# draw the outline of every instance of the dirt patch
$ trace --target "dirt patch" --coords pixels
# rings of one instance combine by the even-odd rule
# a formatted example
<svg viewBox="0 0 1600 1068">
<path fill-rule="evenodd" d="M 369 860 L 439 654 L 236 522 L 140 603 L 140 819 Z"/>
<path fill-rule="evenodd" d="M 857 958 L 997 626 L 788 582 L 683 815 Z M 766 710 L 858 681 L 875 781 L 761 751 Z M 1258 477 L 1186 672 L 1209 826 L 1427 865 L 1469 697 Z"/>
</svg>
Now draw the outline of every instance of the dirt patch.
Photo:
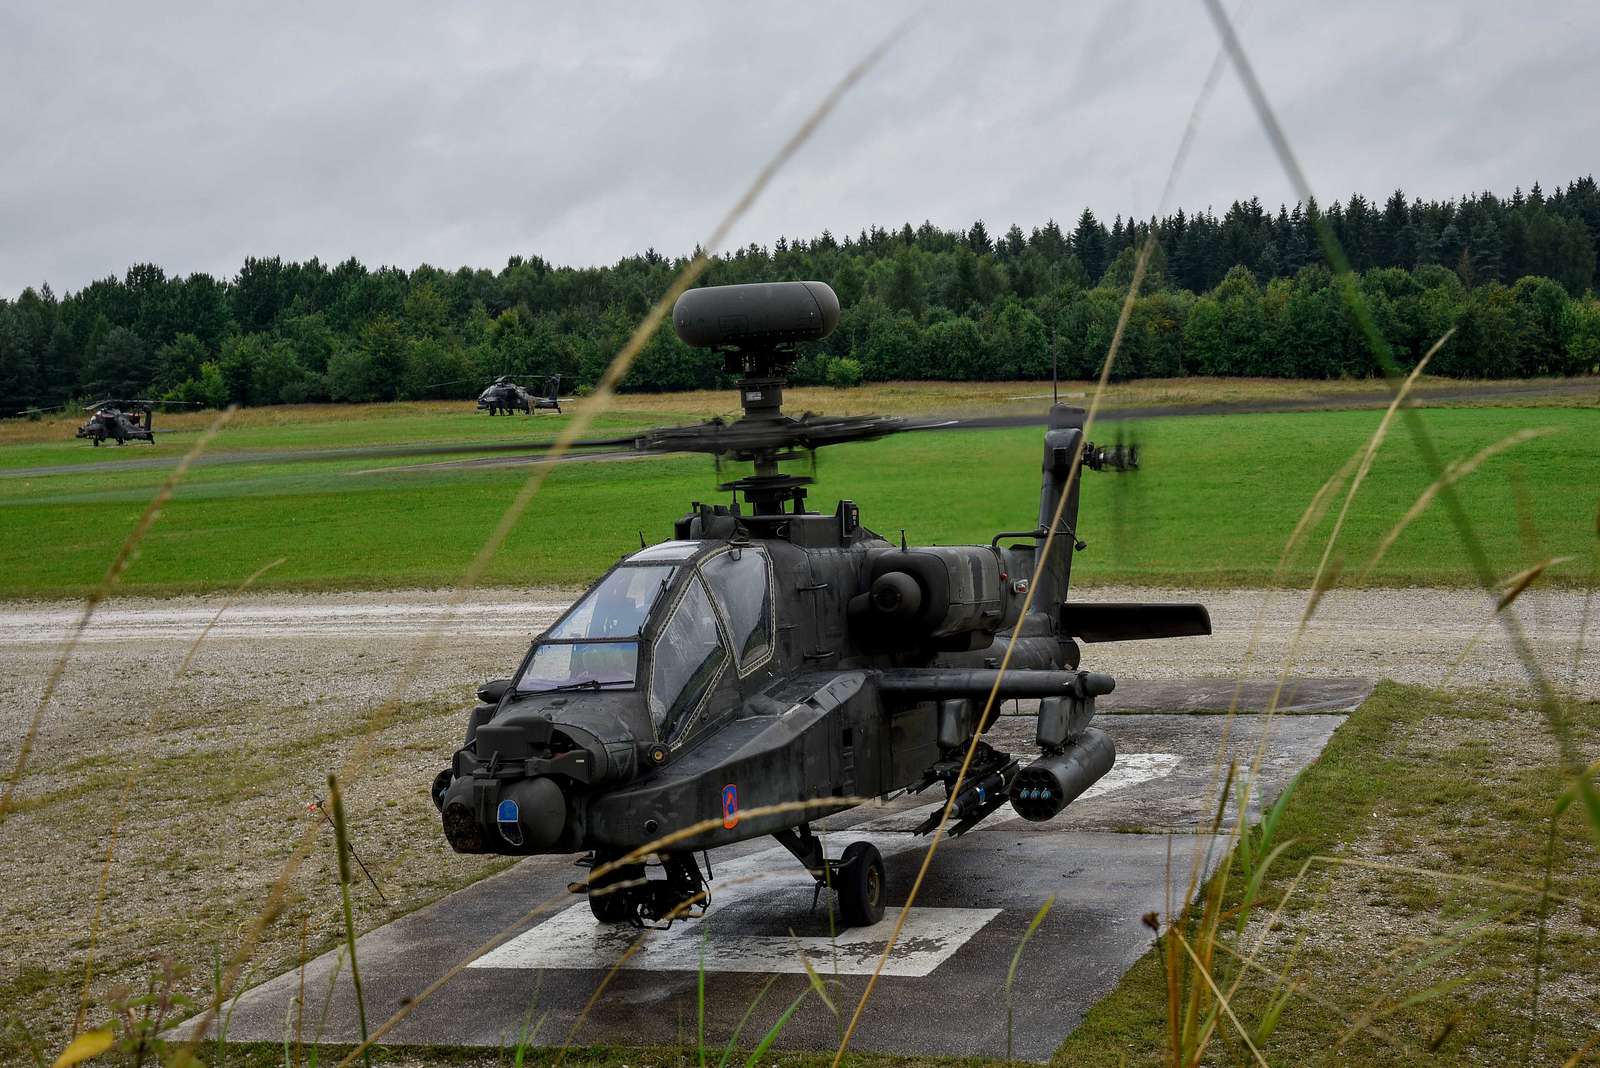
<svg viewBox="0 0 1600 1068">
<path fill-rule="evenodd" d="M 1374 867 L 1319 865 L 1310 871 L 1263 944 L 1258 960 L 1271 973 L 1298 981 L 1307 998 L 1317 997 L 1332 1034 L 1365 1030 L 1361 1045 L 1388 1049 L 1404 1064 L 1438 1042 L 1440 1055 L 1478 1061 L 1486 1049 L 1538 1051 L 1535 1061 L 1564 1058 L 1600 1020 L 1600 882 L 1587 829 L 1570 808 L 1549 840 L 1550 814 L 1563 781 L 1558 746 L 1537 712 L 1483 696 L 1458 702 L 1456 715 L 1432 712 L 1394 731 L 1388 755 L 1401 769 L 1355 839 L 1334 854 Z M 1574 739 L 1589 760 L 1600 750 L 1600 716 L 1591 704 L 1575 716 Z M 1248 951 L 1267 931 L 1267 914 L 1257 912 L 1238 943 Z M 1541 897 L 1547 851 L 1550 859 L 1550 898 Z"/>
<path fill-rule="evenodd" d="M 236 951 L 298 843 L 314 828 L 305 862 L 291 881 L 289 907 L 269 931 L 248 975 L 254 982 L 294 965 L 302 942 L 313 953 L 329 947 L 341 930 L 331 833 L 306 804 L 327 794 L 327 771 L 343 768 L 354 842 L 380 888 L 362 881 L 354 890 L 357 925 L 368 930 L 502 866 L 502 859 L 457 857 L 442 842 L 426 787 L 458 743 L 475 682 L 513 669 L 529 638 L 565 605 L 529 610 L 496 633 L 442 631 L 436 654 L 418 662 L 419 632 L 403 633 L 411 606 L 404 598 L 342 598 L 371 610 L 343 624 L 337 640 L 324 628 L 296 633 L 269 597 L 241 608 L 267 614 L 212 633 L 181 680 L 173 677 L 183 657 L 209 615 L 140 632 L 142 622 L 112 617 L 81 646 L 41 724 L 37 747 L 3 831 L 9 872 L 0 895 L 0 954 L 15 965 L 19 985 L 0 989 L 0 1024 L 10 1017 L 50 1051 L 59 1049 L 76 1013 L 86 962 L 93 961 L 91 1021 L 121 987 L 140 990 L 166 959 L 188 970 L 179 992 L 194 998 L 210 997 L 213 965 Z M 8 628 L 0 652 L 9 768 L 58 649 L 37 632 Z M 105 884 L 100 920 L 93 921 L 103 872 Z"/>
</svg>

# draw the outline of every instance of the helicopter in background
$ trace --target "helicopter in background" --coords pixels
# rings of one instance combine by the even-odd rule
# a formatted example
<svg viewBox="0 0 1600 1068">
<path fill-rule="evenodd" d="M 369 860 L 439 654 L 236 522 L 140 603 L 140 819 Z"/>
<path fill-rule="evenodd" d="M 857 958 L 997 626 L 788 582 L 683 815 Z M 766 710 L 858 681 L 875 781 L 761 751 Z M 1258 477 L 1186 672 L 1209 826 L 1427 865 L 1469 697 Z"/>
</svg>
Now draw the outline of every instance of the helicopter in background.
<svg viewBox="0 0 1600 1068">
<path fill-rule="evenodd" d="M 107 440 L 113 440 L 120 446 L 132 441 L 154 442 L 153 412 L 160 405 L 190 405 L 192 402 L 172 402 L 143 399 L 117 399 L 107 398 L 85 407 L 91 416 L 76 430 L 75 436 L 80 439 L 89 439 L 97 447 Z"/>
<path fill-rule="evenodd" d="M 632 443 L 642 452 L 699 452 L 752 465 L 752 473 L 721 484 L 732 504 L 693 503 L 666 540 L 624 557 L 533 643 L 512 677 L 482 684 L 461 746 L 430 789 L 449 845 L 460 853 L 579 854 L 595 874 L 576 884 L 600 922 L 660 923 L 709 904 L 708 875 L 695 853 L 768 834 L 789 849 L 820 889 L 834 892 L 843 923 L 863 927 L 882 919 L 888 893 L 882 856 L 869 841 L 856 842 L 831 859 L 810 823 L 870 798 L 943 786 L 951 800 L 950 833 L 960 836 L 1008 802 L 1025 820 L 1050 820 L 1112 768 L 1116 749 L 1110 734 L 1091 726 L 1096 698 L 1115 688 L 1110 675 L 1080 669 L 1079 643 L 1210 634 L 1209 615 L 1200 604 L 1082 603 L 1069 598 L 1072 556 L 1087 547 L 1077 534 L 1078 470 L 1136 470 L 1137 450 L 1085 441 L 1083 411 L 1057 404 L 1048 414 L 1037 521 L 998 533 L 983 546 L 895 546 L 863 524 L 859 505 L 846 499 L 827 515 L 804 508 L 810 477 L 781 469 L 821 447 L 948 425 L 874 416 L 785 416 L 780 407 L 798 344 L 826 338 L 840 319 L 837 297 L 823 282 L 788 282 L 690 289 L 673 308 L 674 327 L 687 344 L 722 350 L 727 372 L 740 375 L 741 419 L 648 431 Z M 1039 699 L 1035 758 L 1018 757 L 981 740 L 1003 700 Z M 975 753 L 968 773 L 956 782 L 968 747 Z M 777 813 L 761 810 L 784 802 L 807 806 Z M 683 836 L 657 851 L 652 844 L 675 832 Z M 917 832 L 937 826 L 937 812 Z"/>
<path fill-rule="evenodd" d="M 76 439 L 89 439 L 96 447 L 108 440 L 115 440 L 120 446 L 130 441 L 154 441 L 153 414 L 155 408 L 162 406 L 200 406 L 192 402 L 105 398 L 85 406 L 82 410 L 91 413 L 82 425 L 76 428 L 75 435 Z M 37 417 L 45 413 L 66 410 L 70 404 L 49 405 L 16 411 L 15 416 Z"/>
<path fill-rule="evenodd" d="M 536 395 L 516 383 L 510 375 L 499 376 L 477 397 L 478 410 L 487 410 L 492 417 L 503 412 L 508 415 L 517 410 L 530 415 L 537 410 L 551 410 L 561 414 L 559 394 L 561 374 L 545 376 L 541 392 Z"/>
</svg>

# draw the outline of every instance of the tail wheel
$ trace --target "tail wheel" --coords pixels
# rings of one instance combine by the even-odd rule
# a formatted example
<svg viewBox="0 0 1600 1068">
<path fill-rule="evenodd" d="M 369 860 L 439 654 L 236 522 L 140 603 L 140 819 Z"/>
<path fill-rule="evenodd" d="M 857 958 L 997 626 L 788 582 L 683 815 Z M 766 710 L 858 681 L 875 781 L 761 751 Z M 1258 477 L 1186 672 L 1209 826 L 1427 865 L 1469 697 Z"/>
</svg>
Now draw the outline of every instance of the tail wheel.
<svg viewBox="0 0 1600 1068">
<path fill-rule="evenodd" d="M 642 882 L 646 877 L 644 864 L 622 866 L 606 874 L 597 881 L 591 882 L 588 893 L 588 903 L 595 918 L 602 923 L 619 923 L 631 920 L 634 914 L 635 894 L 631 885 L 610 889 L 618 884 L 631 884 Z"/>
<path fill-rule="evenodd" d="M 833 874 L 834 886 L 838 894 L 842 922 L 849 927 L 862 927 L 874 925 L 884 917 L 886 878 L 882 857 L 877 848 L 869 842 L 859 841 L 847 847 Z"/>
</svg>

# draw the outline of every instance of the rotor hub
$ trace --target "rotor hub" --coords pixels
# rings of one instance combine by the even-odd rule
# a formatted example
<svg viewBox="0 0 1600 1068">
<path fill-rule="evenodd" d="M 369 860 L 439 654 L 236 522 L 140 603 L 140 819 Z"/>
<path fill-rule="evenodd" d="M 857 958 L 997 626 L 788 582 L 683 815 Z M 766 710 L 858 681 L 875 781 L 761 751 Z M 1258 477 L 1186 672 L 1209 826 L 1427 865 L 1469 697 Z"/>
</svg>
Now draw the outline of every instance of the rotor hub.
<svg viewBox="0 0 1600 1068">
<path fill-rule="evenodd" d="M 719 489 L 742 493 L 757 515 L 781 515 L 789 503 L 797 513 L 813 476 L 782 472 L 781 463 L 812 457 L 819 447 L 879 437 L 903 428 L 903 421 L 876 416 L 822 417 L 807 413 L 796 419 L 782 413 L 784 392 L 801 343 L 823 340 L 839 322 L 837 295 L 823 282 L 799 281 L 689 289 L 674 306 L 673 321 L 680 338 L 690 345 L 722 351 L 726 373 L 741 375 L 738 384 L 742 416 L 733 422 L 717 419 L 693 426 L 657 429 L 640 436 L 634 444 L 643 451 L 703 452 L 715 456 L 753 465 L 752 474 L 721 483 Z"/>
</svg>

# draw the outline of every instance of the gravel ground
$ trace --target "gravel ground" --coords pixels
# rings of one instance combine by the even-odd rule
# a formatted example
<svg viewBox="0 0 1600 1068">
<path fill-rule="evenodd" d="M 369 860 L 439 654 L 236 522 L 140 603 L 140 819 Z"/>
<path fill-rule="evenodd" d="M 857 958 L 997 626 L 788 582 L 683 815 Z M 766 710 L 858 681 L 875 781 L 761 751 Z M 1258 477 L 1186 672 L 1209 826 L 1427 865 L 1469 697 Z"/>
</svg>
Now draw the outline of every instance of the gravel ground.
<svg viewBox="0 0 1600 1068">
<path fill-rule="evenodd" d="M 232 953 L 309 819 L 304 804 L 324 793 L 327 769 L 345 766 L 354 838 L 384 892 L 357 888 L 358 925 L 368 929 L 496 868 L 499 860 L 455 857 L 443 848 L 425 786 L 456 744 L 475 682 L 509 672 L 533 635 L 554 619 L 576 590 L 484 590 L 455 613 L 439 591 L 252 596 L 226 608 L 181 680 L 173 674 L 224 598 L 118 599 L 96 613 L 45 716 L 15 810 L 0 830 L 8 873 L 0 893 L 0 958 L 16 963 L 11 975 L 0 971 L 0 1025 L 19 1024 L 49 1048 L 56 1048 L 76 1009 L 103 866 L 127 780 L 135 782 L 107 872 L 104 911 L 95 934 L 95 998 L 104 1000 L 119 985 L 139 985 L 164 957 L 194 969 L 183 990 L 204 996 L 214 956 Z M 1484 595 L 1454 589 L 1333 591 L 1295 650 L 1294 670 L 1303 675 L 1381 677 L 1427 685 L 1522 687 L 1525 680 Z M 1102 600 L 1199 600 L 1209 605 L 1216 633 L 1211 638 L 1089 647 L 1086 664 L 1129 678 L 1232 677 L 1272 679 L 1289 651 L 1306 594 L 1100 588 L 1084 594 Z M 0 605 L 0 695 L 8 770 L 78 604 L 14 602 Z M 286 917 L 273 927 L 251 975 L 258 980 L 294 963 L 302 940 L 314 952 L 336 939 L 339 919 L 329 836 L 322 835 L 296 877 Z M 1600 696 L 1600 656 L 1575 657 L 1587 609 L 1583 592 L 1533 590 L 1514 606 L 1549 671 L 1585 696 Z M 390 722 L 373 723 L 372 710 L 399 696 L 399 712 Z M 419 644 L 431 633 L 439 639 L 431 655 L 417 663 Z M 397 695 L 396 683 L 410 671 L 415 679 Z"/>
<path fill-rule="evenodd" d="M 72 744 L 89 729 L 102 737 L 141 732 L 142 721 L 128 709 L 164 699 L 172 707 L 216 708 L 245 702 L 306 711 L 299 715 L 323 726 L 394 696 L 395 681 L 409 664 L 417 672 L 403 699 L 468 701 L 475 682 L 511 671 L 532 636 L 555 619 L 577 590 L 483 590 L 453 612 L 439 591 L 255 595 L 223 610 L 184 680 L 174 688 L 170 677 L 192 642 L 225 604 L 224 598 L 118 599 L 96 613 L 60 689 L 53 714 L 44 722 L 43 741 Z M 1293 670 L 1307 676 L 1389 678 L 1399 682 L 1445 687 L 1524 686 L 1527 680 L 1489 598 L 1474 591 L 1447 589 L 1378 589 L 1329 592 L 1298 642 L 1294 640 L 1308 598 L 1303 591 L 1145 589 L 1104 587 L 1083 592 L 1086 599 L 1199 601 L 1209 606 L 1215 634 L 1204 639 L 1118 643 L 1087 647 L 1084 662 L 1115 675 L 1151 679 L 1218 677 L 1274 678 L 1293 646 Z M 80 605 L 73 603 L 0 603 L 0 694 L 12 748 Z M 1586 696 L 1600 695 L 1600 655 L 1577 656 L 1588 594 L 1569 590 L 1531 590 L 1520 597 L 1513 610 L 1552 678 Z M 416 665 L 416 650 L 429 633 L 438 639 L 432 656 Z"/>
</svg>

